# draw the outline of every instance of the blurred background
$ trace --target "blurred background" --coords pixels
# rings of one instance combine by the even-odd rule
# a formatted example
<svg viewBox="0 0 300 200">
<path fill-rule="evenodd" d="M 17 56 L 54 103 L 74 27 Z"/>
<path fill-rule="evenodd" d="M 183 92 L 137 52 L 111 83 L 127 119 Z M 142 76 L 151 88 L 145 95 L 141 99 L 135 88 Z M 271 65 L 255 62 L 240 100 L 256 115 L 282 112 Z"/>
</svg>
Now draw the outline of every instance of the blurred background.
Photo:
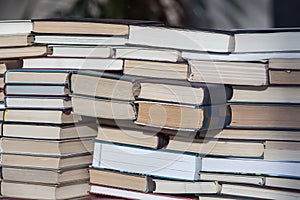
<svg viewBox="0 0 300 200">
<path fill-rule="evenodd" d="M 134 19 L 160 21 L 173 26 L 181 26 L 195 28 L 235 29 L 244 28 L 254 28 L 289 27 L 300 26 L 300 0 L 0 0 L 0 20 L 11 19 L 53 18 L 56 17 L 103 18 Z"/>
</svg>

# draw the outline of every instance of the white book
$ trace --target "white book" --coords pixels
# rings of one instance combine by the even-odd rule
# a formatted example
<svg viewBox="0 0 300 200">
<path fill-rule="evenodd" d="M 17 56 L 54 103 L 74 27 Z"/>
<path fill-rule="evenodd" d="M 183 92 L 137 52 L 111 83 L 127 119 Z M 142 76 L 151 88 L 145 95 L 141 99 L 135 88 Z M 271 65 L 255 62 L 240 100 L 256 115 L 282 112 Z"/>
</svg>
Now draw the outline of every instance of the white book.
<svg viewBox="0 0 300 200">
<path fill-rule="evenodd" d="M 188 180 L 195 180 L 199 179 L 198 175 L 201 165 L 201 158 L 194 154 L 185 154 L 176 152 L 166 151 L 162 151 L 140 148 L 131 147 L 127 146 L 120 146 L 111 144 L 96 142 L 94 151 L 93 164 L 92 164 L 94 168 L 107 168 L 131 173 L 135 173 L 146 174 L 159 177 L 166 177 L 175 179 Z"/>
<path fill-rule="evenodd" d="M 97 45 L 101 46 L 120 45 L 125 45 L 125 44 L 128 40 L 128 39 L 124 37 L 120 37 L 98 36 L 83 36 L 53 35 L 35 35 L 35 39 L 34 43 L 37 44 L 51 44 L 72 45 Z"/>
<path fill-rule="evenodd" d="M 23 68 L 26 69 L 58 69 L 79 70 L 123 70 L 123 60 L 113 59 L 97 59 L 69 58 L 31 58 L 27 59 L 23 59 Z"/>
<path fill-rule="evenodd" d="M 232 34 L 227 32 L 214 31 L 200 30 L 189 30 L 172 28 L 160 27 L 154 27 L 138 26 L 130 25 L 129 38 L 128 44 L 141 45 L 155 47 L 169 48 L 187 50 L 203 51 L 224 52 L 231 52 L 234 47 L 234 40 Z"/>
<path fill-rule="evenodd" d="M 214 172 L 233 173 L 256 174 L 271 175 L 275 176 L 292 177 L 300 177 L 300 162 L 286 162 L 270 161 L 255 159 L 240 159 L 212 158 L 206 157 L 202 159 L 202 172 Z"/>
<path fill-rule="evenodd" d="M 33 28 L 33 26 L 31 20 L 2 20 L 4 21 L 0 21 L 0 35 L 4 35 L 21 34 L 27 34 L 31 32 Z"/>
<path fill-rule="evenodd" d="M 66 46 L 54 45 L 50 47 L 52 47 L 53 51 L 52 55 L 49 55 L 49 57 L 53 56 L 54 57 L 80 57 L 99 58 L 108 58 L 112 57 L 112 51 L 111 47 L 90 46 Z"/>
<path fill-rule="evenodd" d="M 6 85 L 5 88 L 5 93 L 8 97 L 10 95 L 29 96 L 64 96 L 68 95 L 69 92 L 65 85 Z"/>
<path fill-rule="evenodd" d="M 46 98 L 44 97 L 6 97 L 5 99 L 5 103 L 7 108 L 37 108 L 44 109 L 42 108 L 55 109 L 68 109 L 72 107 L 72 105 L 70 99 L 65 98 L 51 97 Z"/>
</svg>

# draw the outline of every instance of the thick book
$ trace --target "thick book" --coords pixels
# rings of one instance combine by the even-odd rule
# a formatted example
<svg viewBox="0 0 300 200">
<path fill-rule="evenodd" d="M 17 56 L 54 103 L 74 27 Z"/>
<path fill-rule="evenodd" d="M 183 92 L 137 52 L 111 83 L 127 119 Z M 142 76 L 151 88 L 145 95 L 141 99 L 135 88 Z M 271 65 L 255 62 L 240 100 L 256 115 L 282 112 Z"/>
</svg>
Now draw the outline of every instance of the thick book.
<svg viewBox="0 0 300 200">
<path fill-rule="evenodd" d="M 2 35 L 6 35 L 23 34 L 29 34 L 32 30 L 32 22 L 29 20 L 1 20 L 0 22 L 1 32 L 0 34 Z"/>
<path fill-rule="evenodd" d="M 290 142 L 270 141 L 266 141 L 265 144 L 264 158 L 265 160 L 284 161 L 292 161 L 299 162 L 300 160 L 300 153 L 299 142 Z"/>
<path fill-rule="evenodd" d="M 174 139 L 171 139 L 166 147 L 166 149 L 175 151 L 197 153 L 205 156 L 209 155 L 213 156 L 236 157 L 243 157 L 262 158 L 264 154 L 264 145 L 262 142 L 234 141 L 210 140 L 201 140 L 189 138 L 188 137 L 181 139 L 175 137 Z"/>
<path fill-rule="evenodd" d="M 287 178 L 275 177 L 271 177 L 267 176 L 269 177 L 265 177 L 265 185 L 269 187 L 283 188 L 287 189 L 291 189 L 298 190 L 299 192 L 300 182 L 299 178 Z"/>
<path fill-rule="evenodd" d="M 178 196 L 172 196 L 159 194 L 145 193 L 134 191 L 115 188 L 97 185 L 91 185 L 91 188 L 90 193 L 93 194 L 118 197 L 119 200 L 119 198 L 134 199 L 138 199 L 157 200 L 172 200 L 176 199 L 183 200 L 196 200 L 197 198 Z"/>
<path fill-rule="evenodd" d="M 175 63 L 171 62 L 156 62 L 152 61 L 134 60 L 125 60 L 124 65 L 124 74 L 137 76 L 154 78 L 169 79 L 174 79 L 185 80 L 187 79 L 188 71 L 188 64 L 184 62 Z"/>
<path fill-rule="evenodd" d="M 229 86 L 215 84 L 203 83 L 191 83 L 187 81 L 168 80 L 152 79 L 142 79 L 135 82 L 134 88 L 138 88 L 135 96 L 137 100 L 146 100 L 164 102 L 177 103 L 182 104 L 201 105 L 205 105 L 226 104 L 227 100 L 231 99 L 232 95 L 232 88 Z"/>
<path fill-rule="evenodd" d="M 14 70 L 10 70 L 5 72 L 4 77 L 5 84 L 50 84 L 48 85 L 56 84 L 60 84 L 64 85 L 68 83 L 68 77 L 70 72 L 65 70 L 28 70 L 16 69 Z"/>
<path fill-rule="evenodd" d="M 24 46 L 28 46 L 32 44 L 34 40 L 34 37 L 30 35 L 25 34 L 23 35 L 1 35 L 0 33 L 0 47 L 13 47 Z"/>
<path fill-rule="evenodd" d="M 299 129 L 300 107 L 297 103 L 297 105 L 282 104 L 278 105 L 270 104 L 246 104 L 248 103 L 243 104 L 231 103 L 232 119 L 230 127 L 240 128 L 265 129 Z"/>
<path fill-rule="evenodd" d="M 92 152 L 94 147 L 93 143 L 92 138 L 84 138 L 68 140 L 59 141 L 49 140 L 38 140 L 18 138 L 9 138 L 3 137 L 5 138 L 1 138 L 1 153 L 22 154 L 33 154 L 43 156 L 59 156 L 76 154 L 81 153 L 85 153 Z"/>
<path fill-rule="evenodd" d="M 71 91 L 74 94 L 93 97 L 98 98 L 96 97 L 107 99 L 112 99 L 130 101 L 134 100 L 134 96 L 138 95 L 136 94 L 139 89 L 134 87 L 134 82 L 136 78 L 124 75 L 119 74 L 107 73 L 91 71 L 80 71 L 76 72 L 73 72 L 70 77 L 70 81 Z"/>
<path fill-rule="evenodd" d="M 108 59 L 80 58 L 63 58 L 50 57 L 46 58 L 31 58 L 23 59 L 23 68 L 26 69 L 53 69 L 76 70 L 91 70 L 112 71 L 122 71 L 123 69 L 123 60 L 117 59 Z"/>
<path fill-rule="evenodd" d="M 34 139 L 57 140 L 61 140 L 74 139 L 83 138 L 96 137 L 97 133 L 97 130 L 94 124 L 88 123 L 83 124 L 81 123 L 74 125 L 75 124 L 61 126 L 56 124 L 56 126 L 48 124 L 41 125 L 41 124 L 37 125 L 32 124 L 8 123 L 4 123 L 3 126 L 3 136 L 6 137 L 21 138 Z"/>
<path fill-rule="evenodd" d="M 176 49 L 185 50 L 203 51 L 220 52 L 231 52 L 234 48 L 234 40 L 233 35 L 231 32 L 212 30 L 207 30 L 203 29 L 197 30 L 191 30 L 185 29 L 164 27 L 142 26 L 131 25 L 129 32 L 129 39 L 128 43 L 135 45 L 156 47 Z"/>
<path fill-rule="evenodd" d="M 98 134 L 96 138 L 95 139 L 97 140 L 106 142 L 111 143 L 131 145 L 139 147 L 144 147 L 156 149 L 160 149 L 164 147 L 168 144 L 169 140 L 169 136 L 159 133 L 153 132 L 140 130 L 138 129 L 129 129 L 127 128 L 125 129 L 121 127 L 117 127 L 107 126 L 101 125 L 98 129 Z"/>
<path fill-rule="evenodd" d="M 52 84 L 48 85 L 44 84 L 6 84 L 4 88 L 4 94 L 7 96 L 27 96 L 42 97 L 49 96 L 68 97 L 70 92 L 69 93 L 68 85 L 64 84 Z"/>
<path fill-rule="evenodd" d="M 222 184 L 222 187 L 221 194 L 228 195 L 232 195 L 237 196 L 254 198 L 265 199 L 278 199 L 291 200 L 295 200 L 300 198 L 300 192 L 282 190 L 271 188 L 265 188 L 257 186 L 240 185 L 228 184 Z"/>
<path fill-rule="evenodd" d="M 71 99 L 68 97 L 49 97 L 41 96 L 43 97 L 23 96 L 6 96 L 4 100 L 5 106 L 8 108 L 18 108 L 18 109 L 22 108 L 43 109 L 47 109 L 68 110 L 72 108 Z"/>
<path fill-rule="evenodd" d="M 22 123 L 51 124 L 72 124 L 81 121 L 81 116 L 77 115 L 71 114 L 69 110 L 68 111 L 58 110 L 46 110 L 20 109 L 6 109 L 4 115 L 4 122 L 18 122 Z"/>
<path fill-rule="evenodd" d="M 23 182 L 27 182 L 39 184 L 50 184 L 55 185 L 64 184 L 81 180 L 84 181 L 88 181 L 89 177 L 89 173 L 87 167 L 72 168 L 63 170 L 48 170 L 36 168 L 25 168 L 20 166 L 16 167 L 4 167 L 3 165 L 2 170 L 2 177 L 3 179 L 8 181 Z"/>
<path fill-rule="evenodd" d="M 300 88 L 298 87 L 275 86 L 263 87 L 250 87 L 240 86 L 236 86 L 234 87 L 233 88 L 233 95 L 231 100 L 229 101 L 234 102 L 242 102 L 247 103 L 245 102 L 258 103 L 273 103 L 271 104 L 278 103 L 288 103 L 295 104 L 300 103 L 300 97 L 297 95 L 293 95 L 299 93 L 300 93 Z"/>
<path fill-rule="evenodd" d="M 114 187 L 122 189 L 138 191 L 143 192 L 153 192 L 155 189 L 155 183 L 154 183 L 152 178 L 148 176 L 125 173 L 110 170 L 102 169 L 98 169 L 92 168 L 89 170 L 90 174 L 90 182 L 91 184 L 108 186 L 109 187 Z"/>
<path fill-rule="evenodd" d="M 90 188 L 88 182 L 84 181 L 85 182 L 76 182 L 68 184 L 62 185 L 52 185 L 38 184 L 34 184 L 26 182 L 19 182 L 3 181 L 1 185 L 1 191 L 3 196 L 8 197 L 20 199 L 24 198 L 29 199 L 72 199 L 81 197 L 89 195 L 87 192 Z"/>
<path fill-rule="evenodd" d="M 29 57 L 33 57 L 44 56 L 48 55 L 52 53 L 52 49 L 51 48 L 47 46 L 40 45 L 38 46 L 32 46 L 22 47 L 18 47 L 10 48 L 12 47 L 2 48 L 0 50 L 0 59 L 15 59 Z"/>
<path fill-rule="evenodd" d="M 147 148 L 139 148 L 131 146 L 125 145 L 120 145 L 96 141 L 95 145 L 92 168 L 107 168 L 120 171 L 131 173 L 145 174 L 158 177 L 164 178 L 186 180 L 194 181 L 199 179 L 198 174 L 201 169 L 201 158 L 196 154 L 180 153 L 171 151 L 161 150 L 155 150 Z"/>
<path fill-rule="evenodd" d="M 39 33 L 56 34 L 69 34 L 92 35 L 108 35 L 112 36 L 123 35 L 127 35 L 129 32 L 129 24 L 144 24 L 155 25 L 159 22 L 149 21 L 135 20 L 131 20 L 99 19 L 84 19 L 66 18 L 62 19 L 56 18 L 50 18 L 48 19 L 32 19 L 33 25 L 33 32 Z"/>
<path fill-rule="evenodd" d="M 92 155 L 89 153 L 85 153 L 75 154 L 63 156 L 43 156 L 31 154 L 12 154 L 2 153 L 1 156 L 2 166 L 14 167 L 19 166 L 30 168 L 37 168 L 44 169 L 59 170 L 72 168 L 80 166 L 86 166 L 86 167 L 92 163 Z"/>
<path fill-rule="evenodd" d="M 230 107 L 223 105 L 206 106 L 190 105 L 177 104 L 157 102 L 145 101 L 136 101 L 137 107 L 138 107 L 136 124 L 144 126 L 158 127 L 160 128 L 177 130 L 188 131 L 223 129 L 223 127 L 229 124 L 231 116 L 230 111 Z"/>
<path fill-rule="evenodd" d="M 275 85 L 292 86 L 299 86 L 300 84 L 299 77 L 300 79 L 300 71 L 298 70 L 289 70 L 285 69 L 281 70 L 269 69 L 269 77 L 270 85 Z"/>
<path fill-rule="evenodd" d="M 92 97 L 86 96 L 72 95 L 72 100 L 73 113 L 79 115 L 92 117 L 108 119 L 121 120 L 135 120 L 136 118 L 136 108 L 134 103 L 126 101 L 116 100 L 111 101 L 111 100 Z"/>
<path fill-rule="evenodd" d="M 212 61 L 190 60 L 189 63 L 190 67 L 188 80 L 192 82 L 203 82 L 223 84 L 238 85 L 246 85 L 261 86 L 268 85 L 267 67 L 267 63 L 263 62 L 239 62 L 217 61 Z"/>
<path fill-rule="evenodd" d="M 297 38 L 299 38 L 300 34 L 300 28 L 272 28 L 274 29 L 242 30 L 236 30 L 234 34 L 234 39 L 235 45 L 234 52 L 263 52 L 284 51 L 296 51 L 300 49 L 300 44 Z"/>
</svg>

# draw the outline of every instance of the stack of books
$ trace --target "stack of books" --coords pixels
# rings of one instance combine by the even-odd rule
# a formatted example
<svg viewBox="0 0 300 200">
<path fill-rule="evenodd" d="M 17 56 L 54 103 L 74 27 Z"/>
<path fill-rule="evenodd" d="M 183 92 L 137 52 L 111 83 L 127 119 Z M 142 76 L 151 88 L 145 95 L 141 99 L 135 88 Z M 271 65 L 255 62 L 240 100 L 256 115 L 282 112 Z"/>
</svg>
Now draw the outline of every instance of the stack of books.
<svg viewBox="0 0 300 200">
<path fill-rule="evenodd" d="M 89 193 L 133 199 L 300 199 L 299 118 L 300 98 L 296 95 L 299 91 L 300 29 L 242 30 L 226 31 L 204 30 L 193 30 L 167 27 L 155 22 L 136 21 L 48 19 L 27 21 L 1 21 L 0 26 L 5 35 L 0 35 L 0 63 L 5 85 L 1 86 L 5 94 L 3 110 L 2 157 L 2 196 L 35 199 L 68 199 L 83 196 Z"/>
</svg>

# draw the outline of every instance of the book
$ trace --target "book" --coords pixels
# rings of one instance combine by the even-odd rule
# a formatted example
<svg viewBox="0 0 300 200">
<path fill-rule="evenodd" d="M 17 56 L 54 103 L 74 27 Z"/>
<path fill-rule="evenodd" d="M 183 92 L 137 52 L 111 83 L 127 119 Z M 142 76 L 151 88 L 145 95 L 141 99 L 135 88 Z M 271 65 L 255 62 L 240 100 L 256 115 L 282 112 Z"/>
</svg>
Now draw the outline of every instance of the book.
<svg viewBox="0 0 300 200">
<path fill-rule="evenodd" d="M 222 187 L 221 194 L 229 195 L 233 195 L 237 196 L 254 198 L 267 199 L 283 199 L 288 200 L 299 199 L 300 195 L 300 193 L 299 192 L 280 190 L 276 189 L 251 186 L 243 185 L 223 184 L 222 183 Z"/>
<path fill-rule="evenodd" d="M 128 129 L 124 129 L 121 127 L 112 127 L 102 125 L 98 127 L 98 134 L 96 138 L 95 139 L 97 140 L 106 142 L 114 144 L 114 143 L 119 144 L 124 144 L 136 146 L 140 147 L 144 147 L 156 149 L 160 149 L 164 147 L 168 144 L 169 140 L 168 136 L 163 134 L 152 132 L 148 132 L 141 130 Z"/>
<path fill-rule="evenodd" d="M 272 177 L 265 177 L 265 185 L 269 187 L 283 188 L 287 189 L 291 189 L 298 190 L 299 192 L 300 180 L 296 178 L 297 179 L 290 178 Z"/>
<path fill-rule="evenodd" d="M 33 32 L 37 33 L 58 34 L 64 34 L 97 35 L 127 35 L 129 31 L 129 24 L 136 24 L 155 25 L 159 22 L 150 21 L 134 20 L 130 20 L 98 19 L 84 19 L 66 18 L 62 19 L 56 18 L 50 18 L 48 19 L 36 19 L 32 20 L 33 22 Z"/>
<path fill-rule="evenodd" d="M 72 95 L 72 99 L 73 113 L 79 115 L 94 117 L 99 118 L 111 119 L 120 120 L 135 120 L 136 118 L 136 110 L 135 105 L 131 102 L 116 100 L 112 101 L 105 99 L 75 95 Z"/>
<path fill-rule="evenodd" d="M 71 101 L 69 97 L 45 97 L 19 96 L 6 96 L 4 100 L 5 106 L 8 108 L 19 108 L 17 109 L 23 108 L 42 109 L 51 109 L 64 110 L 68 110 L 72 108 Z"/>
<path fill-rule="evenodd" d="M 95 168 L 108 168 L 112 170 L 116 170 L 124 172 L 142 174 L 158 177 L 172 179 L 188 180 L 193 181 L 199 179 L 198 174 L 201 168 L 201 158 L 196 154 L 181 153 L 164 150 L 155 150 L 147 148 L 138 148 L 126 145 L 120 145 L 96 141 L 95 146 L 92 166 Z"/>
<path fill-rule="evenodd" d="M 4 76 L 5 78 L 5 83 L 8 84 L 60 84 L 64 85 L 68 83 L 69 71 L 59 70 L 26 70 L 18 69 L 16 70 L 12 70 L 6 71 Z"/>
<path fill-rule="evenodd" d="M 52 96 L 65 97 L 69 96 L 69 90 L 67 85 L 57 84 L 46 85 L 40 84 L 39 85 L 35 84 L 6 84 L 4 88 L 4 94 L 7 96 L 37 96 L 41 97 L 46 96 Z"/>
<path fill-rule="evenodd" d="M 299 37 L 299 28 L 275 28 L 273 29 L 249 30 L 236 30 L 234 34 L 234 38 L 235 44 L 234 52 L 259 52 L 288 51 L 292 51 L 296 50 L 296 51 L 300 49 L 300 43 L 297 42 L 297 38 Z"/>
<path fill-rule="evenodd" d="M 201 195 L 200 197 L 199 195 L 199 200 L 253 200 L 253 198 L 250 198 L 238 196 L 224 195 Z"/>
<path fill-rule="evenodd" d="M 2 153 L 1 156 L 2 166 L 13 167 L 20 166 L 28 168 L 39 168 L 44 169 L 59 170 L 72 168 L 81 166 L 82 167 L 86 167 L 91 164 L 92 160 L 92 155 L 89 153 L 82 153 L 63 156 L 42 156 L 31 154 L 12 154 Z"/>
<path fill-rule="evenodd" d="M 231 100 L 229 101 L 234 102 L 239 102 L 264 103 L 268 103 L 272 104 L 277 103 L 279 104 L 284 103 L 291 103 L 295 104 L 300 103 L 300 98 L 298 98 L 298 96 L 293 94 L 300 92 L 300 88 L 298 87 L 290 87 L 278 86 L 258 87 L 254 87 L 236 86 L 234 87 L 233 88 L 233 95 Z"/>
<path fill-rule="evenodd" d="M 158 179 L 154 179 L 155 184 L 155 188 L 154 193 L 165 194 L 216 194 L 220 192 L 221 190 L 221 185 L 216 182 L 210 182 L 204 181 L 198 182 L 180 181 L 168 180 Z"/>
<path fill-rule="evenodd" d="M 298 85 L 300 84 L 299 80 L 300 74 L 300 72 L 296 70 L 281 70 L 269 69 L 270 85 L 289 85 L 287 86 L 294 85 Z"/>
<path fill-rule="evenodd" d="M 165 79 L 173 79 L 186 80 L 188 72 L 188 65 L 187 63 L 183 63 L 161 62 L 148 61 L 134 60 L 125 60 L 124 65 L 124 74 L 137 76 L 146 77 L 158 78 Z"/>
<path fill-rule="evenodd" d="M 159 194 L 145 193 L 134 191 L 120 189 L 109 187 L 97 185 L 91 185 L 91 188 L 90 193 L 95 194 L 99 194 L 109 196 L 114 196 L 119 198 L 134 199 L 138 199 L 157 200 L 172 200 L 176 199 L 183 200 L 190 200 L 194 199 L 195 200 L 197 198 L 188 197 L 176 196 L 172 196 Z"/>
<path fill-rule="evenodd" d="M 268 161 L 260 159 L 238 158 L 212 158 L 206 157 L 202 159 L 202 167 L 201 172 L 228 173 L 232 173 L 253 174 L 268 175 L 273 176 L 286 177 L 290 177 L 299 178 L 299 169 L 300 162 L 288 162 L 272 161 Z"/>
<path fill-rule="evenodd" d="M 295 59 L 299 58 L 300 54 L 300 53 L 299 49 L 295 51 L 291 51 L 269 52 L 244 52 L 240 53 L 238 52 L 224 53 L 206 52 L 184 51 L 181 52 L 182 58 L 189 60 L 197 60 L 216 61 L 233 61 L 254 62 L 267 60 L 278 59 L 282 59 L 284 58 L 288 60 L 291 59 Z"/>
<path fill-rule="evenodd" d="M 98 46 L 106 47 L 107 46 L 124 46 L 128 40 L 125 36 L 117 37 L 106 36 L 102 36 L 88 35 L 89 36 L 83 35 L 61 35 L 53 34 L 49 35 L 49 34 L 44 35 L 38 34 L 34 34 L 35 38 L 34 40 L 34 44 L 41 45 L 39 44 L 58 45 L 89 45 L 97 47 Z"/>
<path fill-rule="evenodd" d="M 230 99 L 232 95 L 232 87 L 228 86 L 214 84 L 198 83 L 191 83 L 187 81 L 168 80 L 152 79 L 142 79 L 135 82 L 134 88 L 138 88 L 135 96 L 137 100 L 146 100 L 164 102 L 177 103 L 182 104 L 203 105 L 226 104 L 228 99 Z"/>
<path fill-rule="evenodd" d="M 97 131 L 94 124 L 88 123 L 79 123 L 75 125 L 73 123 L 72 125 L 56 126 L 46 124 L 44 125 L 23 124 L 3 123 L 3 137 L 7 137 L 21 138 L 34 139 L 61 140 L 83 138 L 96 137 Z"/>
<path fill-rule="evenodd" d="M 89 177 L 89 173 L 87 167 L 81 168 L 83 167 L 70 169 L 60 170 L 50 170 L 30 168 L 25 168 L 20 166 L 16 167 L 9 167 L 3 166 L 2 169 L 2 173 L 3 179 L 8 181 L 33 183 L 42 184 L 51 184 L 55 185 L 64 184 L 81 180 L 82 181 L 88 181 Z"/>
<path fill-rule="evenodd" d="M 90 189 L 89 184 L 86 182 L 77 182 L 71 184 L 61 185 L 42 185 L 23 182 L 17 182 L 3 181 L 1 185 L 1 191 L 3 196 L 8 197 L 17 198 L 21 198 L 34 199 L 32 198 L 41 199 L 71 199 L 86 196 L 88 195 L 87 191 Z"/>
<path fill-rule="evenodd" d="M 25 35 L 21 35 L 17 34 L 19 35 L 0 35 L 0 47 L 11 47 L 24 46 L 28 46 L 32 44 L 34 40 L 34 38 L 33 36 L 24 34 Z"/>
<path fill-rule="evenodd" d="M 177 28 L 145 26 L 130 25 L 129 38 L 128 44 L 144 46 L 158 47 L 175 49 L 186 50 L 202 51 L 219 52 L 231 52 L 234 47 L 234 40 L 233 36 L 231 32 L 212 30 L 207 30 L 203 29 L 197 30 L 190 30 Z"/>
<path fill-rule="evenodd" d="M 20 58 L 30 57 L 45 56 L 52 53 L 51 47 L 39 45 L 41 46 L 32 46 L 22 47 L 18 47 L 10 48 L 12 47 L 1 48 L 0 51 L 0 59 L 7 59 Z"/>
<path fill-rule="evenodd" d="M 6 109 L 4 113 L 4 121 L 7 122 L 15 122 L 30 123 L 57 124 L 70 124 L 78 122 L 81 120 L 81 116 L 72 114 L 71 115 L 70 111 L 55 110 L 36 110 L 22 109 L 24 110 L 16 109 Z"/>
<path fill-rule="evenodd" d="M 299 70 L 300 68 L 300 62 L 299 57 L 288 58 L 282 57 L 278 57 L 280 58 L 275 58 L 269 59 L 269 67 L 270 69 L 279 70 Z"/>
<path fill-rule="evenodd" d="M 97 97 L 107 99 L 125 100 L 127 101 L 134 100 L 134 97 L 138 91 L 135 88 L 133 83 L 136 78 L 123 75 L 119 74 L 107 73 L 101 73 L 103 72 L 98 73 L 93 71 L 78 71 L 80 72 L 75 72 L 71 74 L 70 79 L 71 90 L 73 94 L 83 95 L 84 96 Z"/>
<path fill-rule="evenodd" d="M 200 154 L 204 156 L 211 155 L 215 156 L 234 157 L 246 157 L 259 158 L 263 157 L 264 153 L 264 144 L 260 142 L 237 141 L 203 140 L 199 140 L 185 137 L 187 138 L 179 139 L 180 138 L 171 139 L 166 147 L 166 149 L 175 151 L 196 153 Z"/>
<path fill-rule="evenodd" d="M 261 86 L 268 85 L 267 67 L 267 63 L 263 62 L 239 62 L 217 61 L 211 61 L 189 60 L 190 70 L 188 80 L 192 82 L 203 82 L 223 84 L 238 85 L 244 85 Z"/>
<path fill-rule="evenodd" d="M 51 57 L 47 58 L 33 58 L 23 59 L 23 69 L 54 69 L 75 70 L 83 70 L 90 69 L 88 70 L 117 71 L 122 71 L 123 69 L 123 62 L 122 60 L 114 59 L 95 59 L 91 58 L 87 59 L 88 58 L 58 58 Z"/>
<path fill-rule="evenodd" d="M 86 58 L 84 57 L 97 58 L 109 58 L 113 56 L 113 52 L 111 47 L 89 46 L 76 46 L 58 45 L 54 45 L 50 47 L 52 47 L 53 51 L 52 55 L 48 56 L 59 57 L 79 57 Z"/>
<path fill-rule="evenodd" d="M 182 61 L 180 52 L 176 50 L 170 50 L 153 48 L 139 47 L 114 47 L 113 49 L 115 53 L 114 56 L 115 58 L 119 58 L 137 60 L 161 61 L 170 62 L 178 62 Z"/>
<path fill-rule="evenodd" d="M 1 153 L 20 154 L 33 154 L 43 156 L 59 156 L 76 154 L 81 153 L 85 153 L 92 152 L 94 147 L 93 145 L 92 138 L 84 138 L 68 140 L 59 141 L 47 140 L 39 140 L 15 138 L 9 138 L 3 137 L 5 138 L 1 138 Z"/>
<path fill-rule="evenodd" d="M 90 183 L 96 185 L 100 185 L 118 188 L 143 192 L 153 192 L 156 186 L 151 177 L 142 175 L 131 174 L 114 171 L 103 169 L 96 169 L 92 168 L 89 170 L 90 174 Z"/>
<path fill-rule="evenodd" d="M 292 161 L 299 162 L 300 160 L 300 153 L 299 142 L 289 142 L 271 141 L 266 141 L 265 144 L 264 160 L 286 161 Z"/>
<path fill-rule="evenodd" d="M 228 128 L 224 129 L 218 133 L 212 134 L 208 134 L 204 132 L 200 133 L 199 132 L 199 137 L 209 139 L 209 138 L 222 139 L 238 140 L 259 141 L 269 140 L 280 141 L 300 141 L 300 132 L 296 130 L 272 130 L 252 129 L 233 129 Z"/>
<path fill-rule="evenodd" d="M 229 123 L 230 119 L 230 108 L 225 105 L 205 106 L 190 105 L 178 104 L 164 103 L 160 102 L 142 101 L 137 101 L 134 103 L 138 104 L 138 113 L 137 120 L 134 122 L 139 125 L 143 125 L 157 127 L 167 129 L 172 129 L 186 131 L 193 131 L 211 129 L 221 129 Z"/>
<path fill-rule="evenodd" d="M 203 172 L 199 172 L 200 180 L 205 181 L 216 181 L 220 183 L 231 183 L 244 184 L 248 184 L 255 185 L 264 186 L 266 182 L 266 177 L 265 177 L 261 175 L 252 175 L 233 173 L 219 173 L 209 172 L 211 173 Z"/>
<path fill-rule="evenodd" d="M 32 30 L 32 24 L 31 20 L 1 20 L 0 23 L 1 31 L 1 35 L 5 35 L 22 34 L 27 34 L 31 32 Z"/>
<path fill-rule="evenodd" d="M 230 125 L 231 127 L 248 128 L 253 128 L 257 129 L 261 128 L 266 129 L 299 129 L 299 111 L 300 107 L 297 105 L 290 105 L 286 104 L 282 105 L 262 104 L 235 104 L 231 103 L 232 116 L 232 120 Z M 290 113 L 287 116 L 286 113 Z"/>
</svg>

